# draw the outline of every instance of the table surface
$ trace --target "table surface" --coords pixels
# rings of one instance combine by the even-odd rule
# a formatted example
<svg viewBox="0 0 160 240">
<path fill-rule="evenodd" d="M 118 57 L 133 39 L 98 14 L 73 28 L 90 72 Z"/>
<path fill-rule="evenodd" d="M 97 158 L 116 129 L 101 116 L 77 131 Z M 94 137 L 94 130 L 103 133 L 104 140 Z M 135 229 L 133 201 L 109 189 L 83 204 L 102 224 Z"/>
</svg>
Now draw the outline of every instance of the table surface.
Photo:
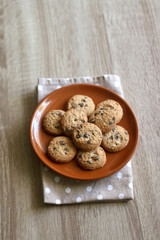
<svg viewBox="0 0 160 240">
<path fill-rule="evenodd" d="M 1 218 L 0 222 L 1 226 L 0 236 L 2 240 L 36 239 L 79 240 L 102 239 L 117 240 L 160 239 L 160 195 L 159 178 L 160 166 L 159 161 L 160 152 L 159 148 L 160 138 L 159 118 L 160 94 L 160 4 L 160 0 L 91 0 L 60 0 L 15 0 L 11 1 L 1 0 L 0 15 L 0 137 L 0 199 L 1 205 L 0 212 Z M 37 96 L 36 89 L 38 77 L 58 77 L 103 75 L 101 74 L 114 73 L 121 77 L 125 97 L 135 113 L 139 126 L 139 143 L 133 158 L 134 190 L 135 199 L 126 203 L 95 203 L 60 206 L 45 205 L 43 202 L 40 172 L 40 161 L 33 151 L 29 139 L 29 124 L 32 113 L 37 104 Z"/>
</svg>

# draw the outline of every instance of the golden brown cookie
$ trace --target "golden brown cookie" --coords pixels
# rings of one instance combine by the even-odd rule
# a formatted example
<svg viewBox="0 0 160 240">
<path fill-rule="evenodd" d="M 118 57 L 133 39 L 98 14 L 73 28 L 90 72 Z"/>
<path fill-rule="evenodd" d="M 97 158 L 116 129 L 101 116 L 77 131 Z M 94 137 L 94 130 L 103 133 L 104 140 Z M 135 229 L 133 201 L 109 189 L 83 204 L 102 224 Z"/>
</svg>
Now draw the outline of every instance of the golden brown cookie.
<svg viewBox="0 0 160 240">
<path fill-rule="evenodd" d="M 72 97 L 68 100 L 67 105 L 67 110 L 72 109 L 76 109 L 82 111 L 84 111 L 88 117 L 94 110 L 95 109 L 95 105 L 93 101 L 90 97 L 82 95 L 76 95 Z"/>
<path fill-rule="evenodd" d="M 90 151 L 79 151 L 77 154 L 77 161 L 80 166 L 84 169 L 93 170 L 103 167 L 106 162 L 107 158 L 106 160 L 106 154 L 104 150 L 100 147 L 99 147 L 94 150 Z"/>
<path fill-rule="evenodd" d="M 72 109 L 68 111 L 62 116 L 62 127 L 64 132 L 67 136 L 71 136 L 74 129 L 75 128 L 79 125 L 88 121 L 88 119 L 86 115 L 83 111 L 80 111 L 76 109 Z"/>
<path fill-rule="evenodd" d="M 123 127 L 116 125 L 110 132 L 106 133 L 103 134 L 102 147 L 107 151 L 112 152 L 116 152 L 120 151 L 127 146 L 127 145 L 129 141 L 129 135 L 128 133 Z"/>
<path fill-rule="evenodd" d="M 65 112 L 62 110 L 53 110 L 49 112 L 44 116 L 43 121 L 43 126 L 46 132 L 53 135 L 59 135 L 63 134 L 63 129 L 62 131 L 61 123 L 62 117 Z"/>
<path fill-rule="evenodd" d="M 113 128 L 115 127 L 116 123 L 116 116 L 115 111 L 111 110 L 113 109 L 106 108 L 102 107 L 104 108 L 98 108 L 91 114 L 89 118 L 89 122 L 93 123 L 98 126 L 101 130 L 103 132 L 108 132 Z"/>
<path fill-rule="evenodd" d="M 60 163 L 66 163 L 72 160 L 75 156 L 77 151 L 71 139 L 65 136 L 60 136 L 52 139 L 48 146 L 47 152 L 50 158 L 54 161 Z"/>
<path fill-rule="evenodd" d="M 99 145 L 100 146 L 102 139 L 102 133 L 100 129 L 95 125 L 91 123 L 85 123 L 81 125 L 80 125 L 75 129 L 74 130 L 72 136 L 73 141 L 75 145 L 78 149 L 80 149 L 84 151 L 88 151 L 96 149 Z"/>
<path fill-rule="evenodd" d="M 103 108 L 113 109 L 111 110 L 115 111 L 116 120 L 116 124 L 119 123 L 123 116 L 123 110 L 120 104 L 116 101 L 111 99 L 108 99 L 104 101 L 99 103 L 96 108 L 97 109 L 103 110 Z"/>
</svg>

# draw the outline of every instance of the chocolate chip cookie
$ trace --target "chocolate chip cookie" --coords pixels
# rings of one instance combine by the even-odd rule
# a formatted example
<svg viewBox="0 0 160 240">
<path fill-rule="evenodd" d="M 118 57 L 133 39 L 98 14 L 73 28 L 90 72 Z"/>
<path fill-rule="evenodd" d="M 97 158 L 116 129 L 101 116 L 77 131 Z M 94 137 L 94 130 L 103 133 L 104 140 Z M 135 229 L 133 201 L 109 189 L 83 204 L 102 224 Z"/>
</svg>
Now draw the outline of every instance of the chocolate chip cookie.
<svg viewBox="0 0 160 240">
<path fill-rule="evenodd" d="M 77 161 L 80 166 L 84 169 L 93 170 L 103 167 L 106 162 L 107 158 L 106 160 L 106 154 L 104 150 L 100 147 L 99 147 L 94 150 L 90 151 L 79 151 L 77 154 Z"/>
<path fill-rule="evenodd" d="M 72 160 L 75 156 L 77 151 L 71 139 L 65 136 L 60 136 L 52 139 L 48 146 L 47 152 L 50 158 L 54 161 L 58 163 L 66 163 Z"/>
<path fill-rule="evenodd" d="M 100 128 L 102 132 L 108 132 L 113 128 L 115 127 L 116 123 L 116 116 L 115 111 L 112 110 L 112 109 L 101 107 L 103 108 L 98 108 L 91 114 L 89 118 L 89 122 L 93 123 L 99 127 Z"/>
<path fill-rule="evenodd" d="M 96 109 L 100 109 L 107 108 L 108 110 L 110 109 L 114 111 L 115 111 L 116 120 L 116 124 L 119 123 L 123 116 L 123 110 L 120 104 L 116 101 L 111 99 L 108 99 L 104 101 L 99 103 L 96 108 Z"/>
<path fill-rule="evenodd" d="M 80 125 L 75 129 L 74 130 L 72 136 L 73 141 L 75 145 L 78 149 L 80 149 L 84 151 L 88 151 L 96 149 L 99 145 L 100 146 L 102 139 L 102 133 L 100 129 L 95 125 L 91 123 L 85 123 L 81 125 Z"/>
<path fill-rule="evenodd" d="M 94 110 L 95 109 L 95 105 L 93 101 L 90 97 L 82 95 L 76 95 L 72 97 L 68 100 L 67 105 L 67 110 L 72 109 L 76 109 L 82 111 L 84 111 L 88 117 Z"/>
<path fill-rule="evenodd" d="M 88 119 L 86 115 L 83 111 L 80 111 L 76 109 L 72 109 L 68 111 L 62 116 L 62 127 L 65 134 L 65 135 L 70 136 L 71 136 L 74 129 L 76 127 L 79 125 L 88 121 Z"/>
<path fill-rule="evenodd" d="M 62 117 L 65 112 L 62 110 L 53 110 L 49 112 L 44 116 L 43 121 L 43 126 L 46 132 L 53 135 L 62 135 L 63 133 L 62 127 L 61 124 Z"/>
<path fill-rule="evenodd" d="M 129 135 L 127 131 L 123 127 L 116 125 L 112 130 L 107 133 L 105 133 L 103 134 L 102 147 L 107 151 L 112 152 L 116 152 L 120 151 L 127 146 L 127 145 L 129 141 Z"/>
</svg>

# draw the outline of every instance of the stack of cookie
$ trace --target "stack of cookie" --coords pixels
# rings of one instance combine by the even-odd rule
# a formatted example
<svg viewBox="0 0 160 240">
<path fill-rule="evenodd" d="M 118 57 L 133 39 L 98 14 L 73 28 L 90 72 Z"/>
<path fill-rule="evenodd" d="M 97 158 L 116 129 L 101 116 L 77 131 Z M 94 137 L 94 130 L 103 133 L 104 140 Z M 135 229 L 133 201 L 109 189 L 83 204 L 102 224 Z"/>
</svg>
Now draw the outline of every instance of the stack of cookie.
<svg viewBox="0 0 160 240">
<path fill-rule="evenodd" d="M 68 100 L 66 107 L 66 112 L 62 110 L 53 110 L 46 114 L 43 120 L 43 126 L 46 132 L 55 136 L 50 142 L 48 147 L 47 152 L 49 156 L 54 162 L 61 163 L 65 163 L 70 161 L 77 155 L 76 159 L 79 165 L 84 169 L 94 170 L 104 166 L 103 165 L 106 163 L 106 155 L 105 151 L 114 152 L 120 151 L 128 144 L 129 140 L 129 135 L 127 131 L 122 127 L 117 125 L 123 117 L 123 110 L 119 103 L 113 100 L 108 99 L 100 103 L 96 106 L 91 98 L 87 96 L 81 95 L 75 95 Z"/>
</svg>

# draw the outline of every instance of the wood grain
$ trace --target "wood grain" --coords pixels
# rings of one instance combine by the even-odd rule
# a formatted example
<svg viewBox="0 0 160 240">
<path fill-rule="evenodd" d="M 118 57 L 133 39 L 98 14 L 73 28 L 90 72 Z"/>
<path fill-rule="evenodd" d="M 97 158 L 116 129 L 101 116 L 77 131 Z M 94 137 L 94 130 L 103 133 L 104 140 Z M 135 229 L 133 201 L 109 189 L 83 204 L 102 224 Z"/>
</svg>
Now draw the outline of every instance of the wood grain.
<svg viewBox="0 0 160 240">
<path fill-rule="evenodd" d="M 0 235 L 1 240 L 55 239 L 60 240 L 72 239 L 77 240 L 104 239 L 143 240 L 160 239 L 160 198 L 159 177 L 160 167 L 159 160 L 160 152 L 159 148 L 160 136 L 159 124 L 160 88 L 159 80 L 160 76 L 160 0 L 116 0 L 112 1 L 106 0 L 72 0 L 68 1 L 48 0 L 17 0 L 9 1 L 1 0 L 0 13 L 0 153 L 1 166 L 0 171 L 0 222 L 1 226 Z M 127 203 L 97 203 L 63 206 L 43 205 L 39 160 L 35 155 L 30 144 L 28 131 L 30 119 L 37 102 L 36 87 L 38 77 L 60 77 L 94 75 L 100 75 L 105 73 L 115 73 L 121 77 L 126 100 L 131 106 L 136 114 L 139 126 L 139 143 L 133 159 L 134 189 L 135 199 Z"/>
</svg>

